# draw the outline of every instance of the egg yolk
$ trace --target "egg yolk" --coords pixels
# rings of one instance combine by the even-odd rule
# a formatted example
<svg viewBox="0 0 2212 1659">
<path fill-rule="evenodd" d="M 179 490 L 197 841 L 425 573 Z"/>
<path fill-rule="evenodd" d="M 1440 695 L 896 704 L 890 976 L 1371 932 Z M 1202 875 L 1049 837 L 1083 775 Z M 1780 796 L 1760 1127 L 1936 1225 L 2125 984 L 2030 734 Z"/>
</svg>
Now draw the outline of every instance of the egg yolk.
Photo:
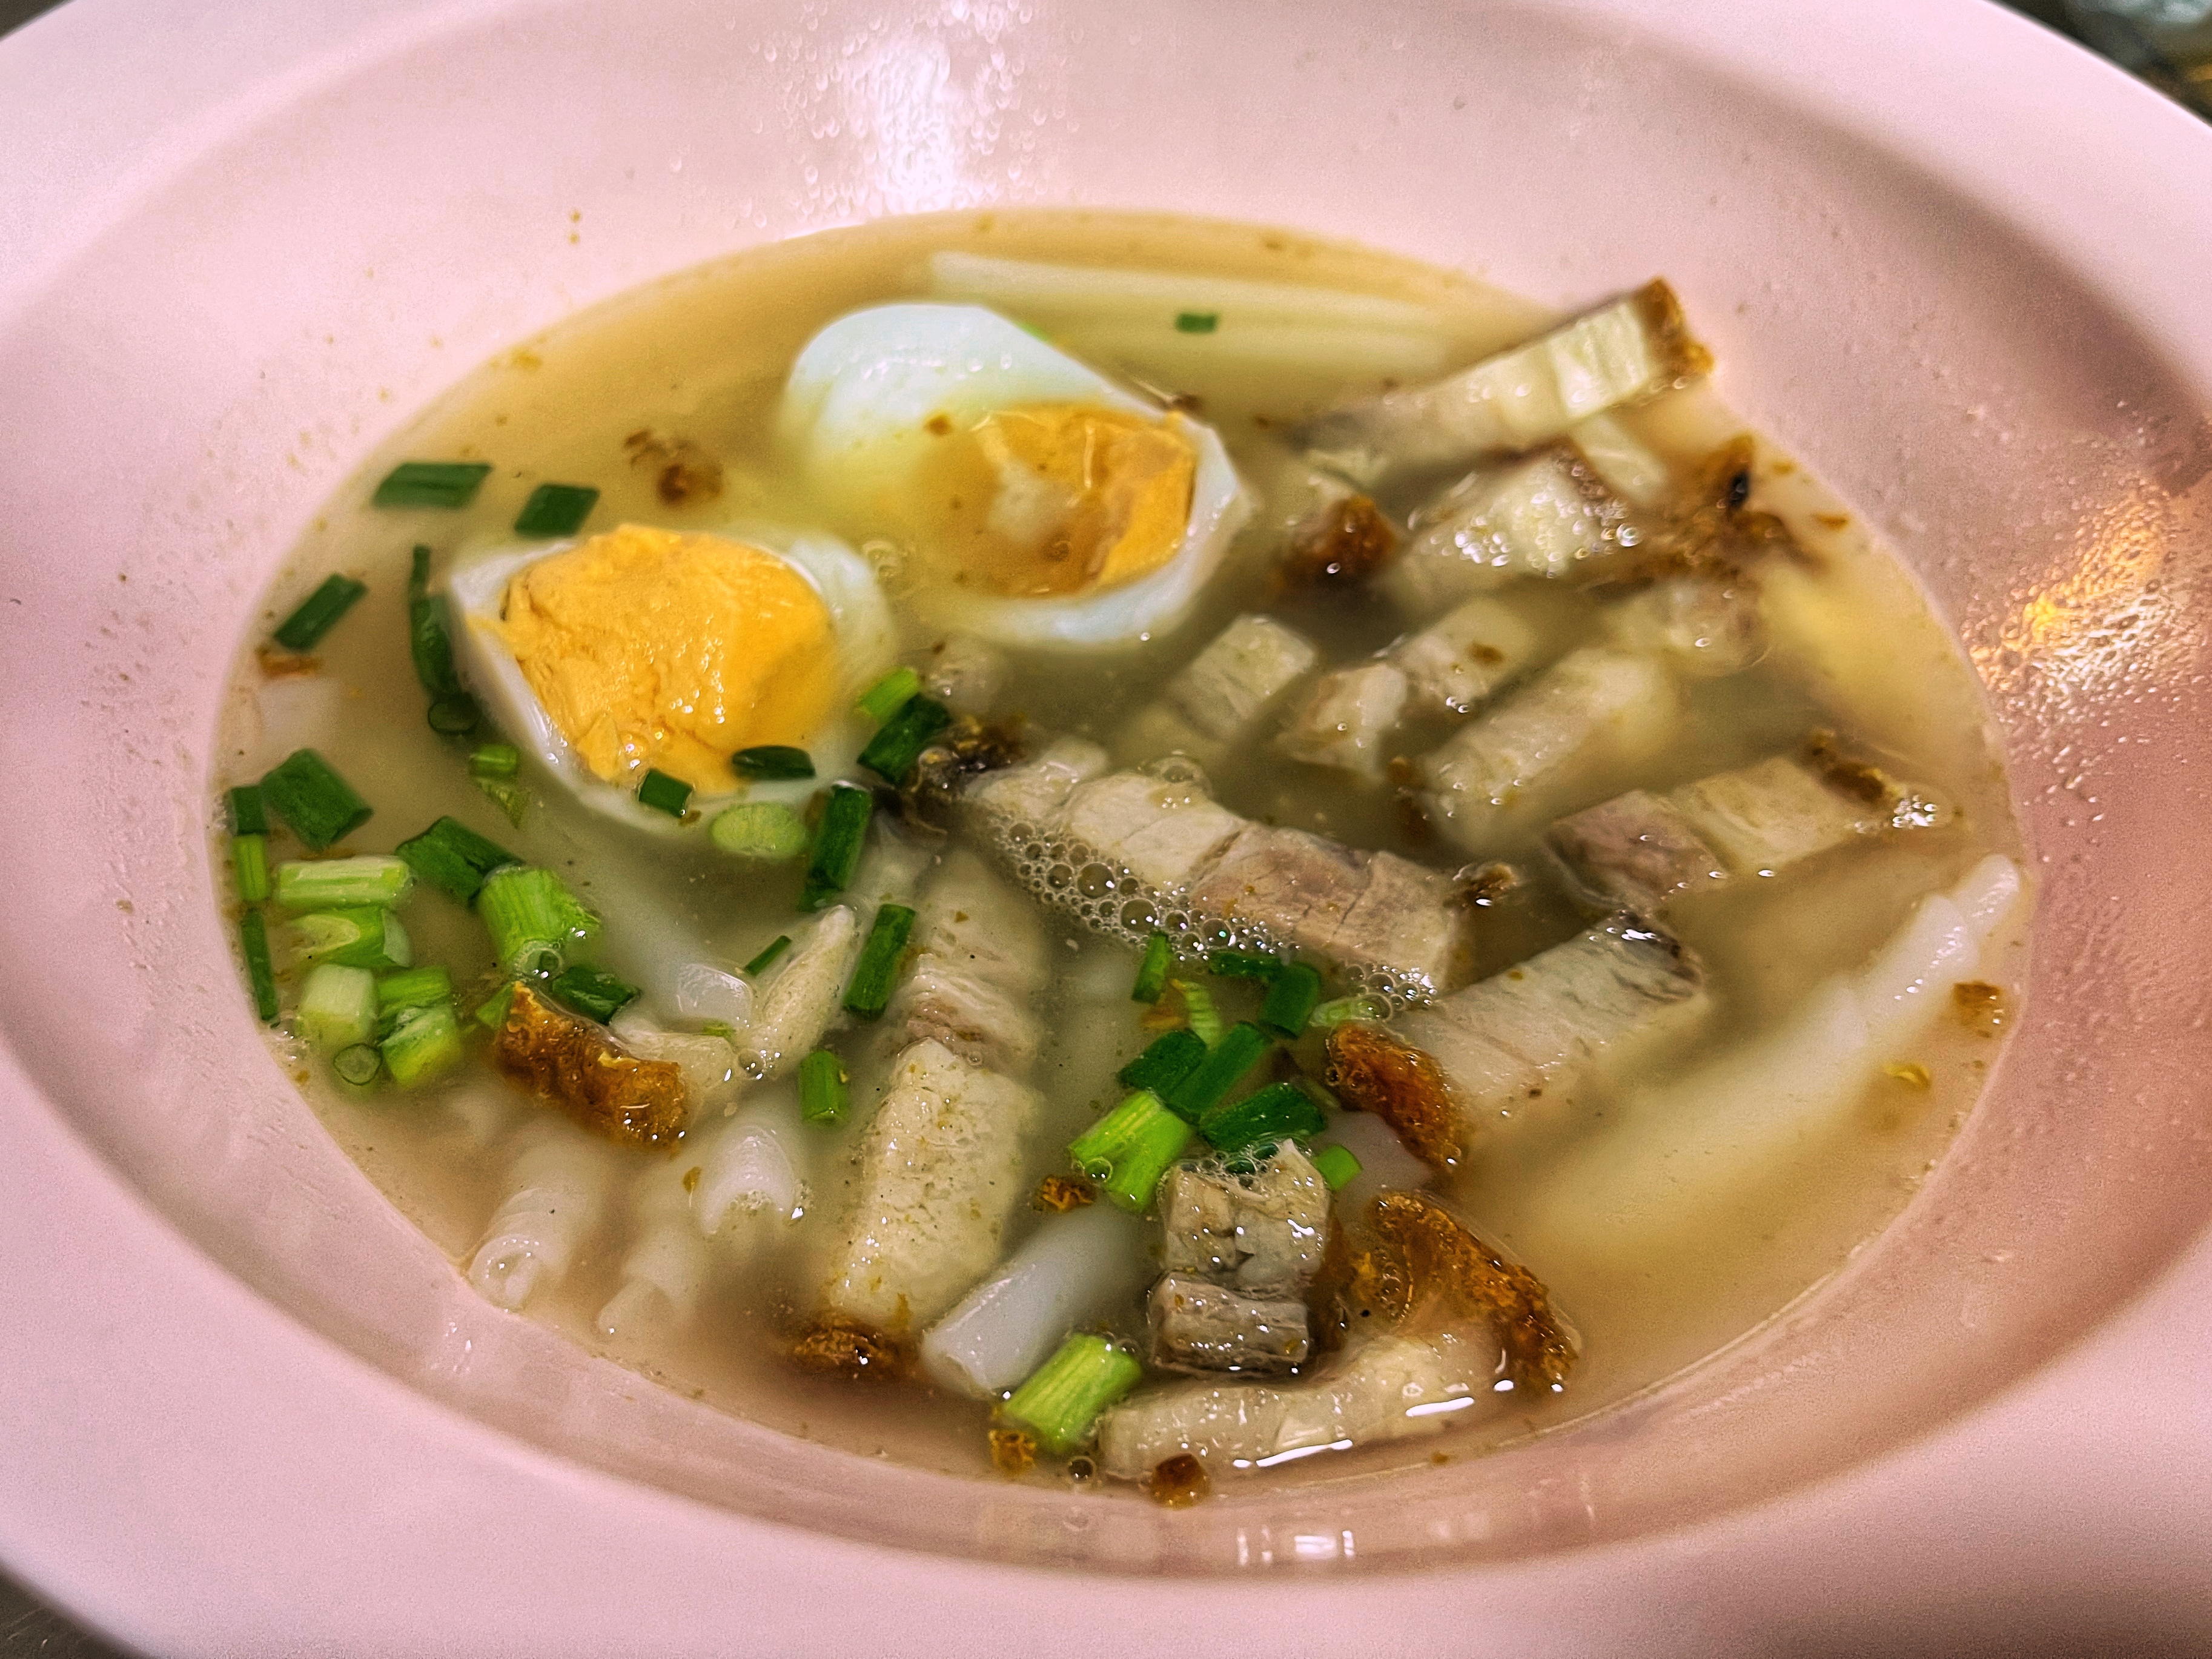
<svg viewBox="0 0 2212 1659">
<path fill-rule="evenodd" d="M 836 689 L 832 621 L 821 596 L 793 565 L 763 549 L 720 538 L 626 525 L 529 566 L 510 580 L 495 629 L 545 710 L 583 761 L 600 780 L 623 783 L 650 766 L 707 791 L 726 792 L 734 781 L 727 763 L 734 750 L 763 744 L 805 744 L 830 714 Z"/>
<path fill-rule="evenodd" d="M 1117 410 L 1074 404 L 1034 404 L 998 410 L 963 428 L 939 414 L 926 428 L 944 441 L 924 469 L 923 524 L 916 526 L 921 554 L 942 580 L 1008 598 L 1063 596 L 1115 587 L 1145 576 L 1170 562 L 1183 539 L 1193 497 L 1197 455 L 1173 415 L 1163 424 Z"/>
</svg>

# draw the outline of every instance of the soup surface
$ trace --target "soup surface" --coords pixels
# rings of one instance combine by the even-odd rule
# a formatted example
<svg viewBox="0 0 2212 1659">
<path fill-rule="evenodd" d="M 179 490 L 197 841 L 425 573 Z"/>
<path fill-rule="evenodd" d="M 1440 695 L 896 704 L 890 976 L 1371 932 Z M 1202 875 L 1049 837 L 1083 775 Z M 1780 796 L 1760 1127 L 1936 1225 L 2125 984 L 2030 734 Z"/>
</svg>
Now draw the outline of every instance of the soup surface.
<svg viewBox="0 0 2212 1659">
<path fill-rule="evenodd" d="M 795 1435 L 956 1471 L 1191 1498 L 1212 1486 L 1474 1453 L 1618 1403 L 1753 1332 L 1828 1275 L 1906 1201 L 1971 1105 L 2006 1022 L 2027 913 L 2005 783 L 1970 671 L 1909 576 L 1800 465 L 1729 416 L 1670 295 L 1598 296 L 1576 325 L 1450 272 L 1250 228 L 1132 216 L 1006 212 L 891 222 L 753 251 L 592 310 L 484 365 L 408 428 L 316 520 L 239 654 L 216 785 L 242 939 L 267 938 L 270 1036 L 335 1137 L 485 1295 L 693 1395 Z"/>
</svg>

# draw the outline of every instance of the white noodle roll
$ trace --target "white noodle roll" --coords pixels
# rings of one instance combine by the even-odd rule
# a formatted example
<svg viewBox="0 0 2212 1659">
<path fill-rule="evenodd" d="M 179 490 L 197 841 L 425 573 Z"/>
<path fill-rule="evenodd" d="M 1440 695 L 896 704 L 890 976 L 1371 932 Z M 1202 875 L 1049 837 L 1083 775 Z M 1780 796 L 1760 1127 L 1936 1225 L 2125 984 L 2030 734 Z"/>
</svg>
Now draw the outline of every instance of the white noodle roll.
<svg viewBox="0 0 2212 1659">
<path fill-rule="evenodd" d="M 673 1333 L 688 1326 L 695 1316 L 708 1267 L 708 1248 L 691 1223 L 690 1195 L 683 1189 L 681 1171 L 688 1163 L 659 1163 L 632 1179 L 629 1194 L 631 1242 L 620 1264 L 621 1286 L 599 1311 L 594 1324 L 604 1336 L 627 1340 Z"/>
<path fill-rule="evenodd" d="M 1341 1218 L 1359 1215 L 1374 1198 L 1385 1191 L 1417 1189 L 1429 1186 L 1433 1176 L 1428 1164 L 1406 1148 L 1395 1130 L 1380 1116 L 1367 1111 L 1346 1111 L 1332 1115 L 1325 1139 L 1342 1146 L 1359 1161 L 1361 1171 L 1334 1194 L 1334 1212 Z"/>
<path fill-rule="evenodd" d="M 739 1063 L 755 1079 L 771 1079 L 788 1073 L 817 1046 L 837 1015 L 839 1001 L 861 945 L 858 920 L 851 907 L 839 905 L 823 911 L 798 940 L 764 987 L 757 993 L 754 1021 L 739 1045 Z"/>
<path fill-rule="evenodd" d="M 712 963 L 688 962 L 678 965 L 671 975 L 675 1009 L 679 1018 L 696 1022 L 714 1022 L 728 1026 L 733 1034 L 741 1033 L 750 1024 L 753 1009 L 753 990 L 746 980 Z"/>
<path fill-rule="evenodd" d="M 812 1159 L 806 1128 L 799 1117 L 796 1091 L 788 1085 L 763 1089 L 722 1126 L 708 1130 L 690 1158 L 678 1161 L 701 1172 L 690 1196 L 691 1218 L 699 1235 L 714 1239 L 745 1217 L 788 1223 L 797 1220 L 806 1210 Z"/>
<path fill-rule="evenodd" d="M 923 1368 L 932 1379 L 957 1392 L 981 1398 L 1005 1392 L 1026 1378 L 1074 1328 L 1102 1318 L 1133 1299 L 1152 1269 L 1143 1246 L 1143 1223 L 1109 1204 L 1100 1203 L 1045 1219 L 1019 1249 L 926 1334 L 920 1347 Z"/>
<path fill-rule="evenodd" d="M 745 1080 L 738 1067 L 737 1050 L 731 1042 L 718 1035 L 670 1031 L 658 1024 L 635 1002 L 617 1015 L 608 1028 L 616 1039 L 632 1054 L 643 1060 L 672 1063 L 678 1067 L 696 1110 L 722 1105 Z"/>
<path fill-rule="evenodd" d="M 1780 1029 L 1627 1101 L 1615 1133 L 1564 1160 L 1546 1183 L 1536 1208 L 1561 1235 L 1614 1253 L 1644 1249 L 1772 1174 L 1790 1159 L 1814 1155 L 1841 1126 L 1883 1065 L 1907 1060 L 1950 1000 L 1950 986 L 1979 975 L 2022 890 L 2021 875 L 2008 859 L 1992 854 L 1948 892 L 1929 895 L 1865 966 L 1822 984 Z"/>
<path fill-rule="evenodd" d="M 1633 507 L 1649 509 L 1664 505 L 1674 490 L 1674 480 L 1667 461 L 1639 438 L 1613 413 L 1602 413 L 1586 418 L 1569 428 L 1566 436 L 1589 467 L 1613 493 Z"/>
<path fill-rule="evenodd" d="M 497 1306 L 517 1311 L 538 1293 L 557 1287 L 573 1267 L 586 1243 L 601 1223 L 610 1178 L 610 1152 L 575 1131 L 557 1128 L 526 1147 L 510 1168 L 507 1195 L 494 1215 L 471 1261 L 467 1278 L 478 1292 Z"/>
</svg>

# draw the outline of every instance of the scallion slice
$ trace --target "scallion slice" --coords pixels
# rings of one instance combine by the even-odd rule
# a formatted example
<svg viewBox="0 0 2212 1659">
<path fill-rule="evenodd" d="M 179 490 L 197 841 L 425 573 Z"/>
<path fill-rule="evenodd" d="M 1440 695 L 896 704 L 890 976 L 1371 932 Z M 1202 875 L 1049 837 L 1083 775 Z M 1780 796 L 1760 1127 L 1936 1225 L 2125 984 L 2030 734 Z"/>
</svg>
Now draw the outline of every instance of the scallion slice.
<svg viewBox="0 0 2212 1659">
<path fill-rule="evenodd" d="M 477 895 L 475 908 L 490 933 L 501 969 L 512 975 L 558 973 L 574 945 L 597 935 L 599 919 L 582 905 L 554 872 L 542 867 L 512 866 L 495 871 L 484 879 Z"/>
<path fill-rule="evenodd" d="M 390 911 L 368 906 L 313 912 L 294 918 L 287 925 L 289 939 L 301 961 L 313 964 L 327 963 L 374 970 L 409 967 L 412 963 L 411 944 L 399 920 Z"/>
<path fill-rule="evenodd" d="M 522 826 L 531 799 L 530 792 L 519 783 L 507 780 L 489 777 L 478 777 L 472 780 L 480 792 L 499 806 L 510 823 L 518 829 Z"/>
<path fill-rule="evenodd" d="M 489 464 L 471 462 L 402 462 L 380 482 L 372 498 L 373 505 L 380 508 L 430 508 L 456 510 L 468 506 L 491 468 Z"/>
<path fill-rule="evenodd" d="M 1000 1409 L 1001 1419 L 1034 1433 L 1040 1446 L 1054 1455 L 1065 1456 L 1089 1441 L 1101 1413 L 1131 1390 L 1142 1377 L 1143 1367 L 1135 1357 L 1095 1334 L 1079 1333 L 1068 1337 L 1057 1352 L 1014 1392 Z"/>
<path fill-rule="evenodd" d="M 1210 334 L 1216 331 L 1219 322 L 1218 313 L 1186 311 L 1177 313 L 1174 323 L 1177 331 L 1188 334 Z"/>
<path fill-rule="evenodd" d="M 471 1018 L 479 1024 L 489 1030 L 495 1030 L 504 1024 L 516 990 L 516 983 L 511 981 L 502 986 L 475 1010 Z"/>
<path fill-rule="evenodd" d="M 260 787 L 265 807 L 282 819 L 310 850 L 321 851 L 370 818 L 373 809 L 316 750 L 304 748 L 295 751 L 264 777 Z"/>
<path fill-rule="evenodd" d="M 1361 1172 L 1363 1167 L 1357 1157 L 1349 1148 L 1340 1145 L 1331 1145 L 1319 1149 L 1312 1153 L 1310 1161 L 1332 1191 L 1340 1190 Z"/>
<path fill-rule="evenodd" d="M 654 769 L 648 769 L 638 787 L 636 798 L 641 805 L 680 820 L 686 810 L 694 788 L 690 783 Z"/>
<path fill-rule="evenodd" d="M 802 1119 L 809 1122 L 833 1126 L 843 1121 L 848 1107 L 848 1079 L 845 1068 L 836 1055 L 827 1049 L 816 1049 L 801 1060 L 799 1069 Z"/>
<path fill-rule="evenodd" d="M 1166 933 L 1154 931 L 1147 940 L 1132 993 L 1132 1000 L 1146 1004 L 1157 1003 L 1164 992 L 1173 961 L 1172 945 Z"/>
<path fill-rule="evenodd" d="M 807 836 L 804 821 L 793 809 L 778 803 L 740 803 L 720 812 L 709 824 L 708 836 L 718 850 L 734 857 L 765 862 L 782 862 L 794 858 L 805 850 Z"/>
<path fill-rule="evenodd" d="M 1251 1022 L 1241 1022 L 1226 1031 L 1200 1063 L 1163 1097 L 1168 1106 L 1186 1121 L 1195 1123 L 1220 1100 L 1264 1057 L 1273 1045 L 1269 1036 Z"/>
<path fill-rule="evenodd" d="M 428 1006 L 450 1000 L 453 992 L 450 974 L 443 965 L 433 963 L 385 974 L 376 980 L 376 1000 L 379 1019 L 387 1019 L 404 1009 Z"/>
<path fill-rule="evenodd" d="M 859 755 L 860 763 L 894 785 L 902 782 L 935 736 L 951 723 L 951 713 L 944 704 L 919 694 L 910 698 L 868 743 Z"/>
<path fill-rule="evenodd" d="M 364 1087 L 374 1082 L 383 1068 L 382 1057 L 376 1047 L 363 1042 L 339 1050 L 332 1058 L 332 1068 L 343 1081 L 356 1087 Z"/>
<path fill-rule="evenodd" d="M 1312 1010 L 1310 1023 L 1327 1028 L 1352 1021 L 1379 1021 L 1388 1018 L 1390 1009 L 1384 1000 L 1370 993 L 1358 993 L 1329 1000 Z"/>
<path fill-rule="evenodd" d="M 313 1047 L 328 1052 L 366 1042 L 374 1037 L 378 1023 L 378 999 L 375 976 L 367 969 L 325 962 L 313 968 L 304 979 L 294 1025 L 299 1036 Z"/>
<path fill-rule="evenodd" d="M 788 934 L 780 934 L 744 965 L 741 971 L 748 978 L 757 977 L 776 961 L 791 947 L 793 941 Z"/>
<path fill-rule="evenodd" d="M 1210 1048 L 1222 1040 L 1223 1024 L 1208 988 L 1198 981 L 1178 979 L 1172 981 L 1181 997 L 1190 1027 Z"/>
<path fill-rule="evenodd" d="M 1291 1038 L 1303 1033 L 1319 1000 L 1322 982 L 1318 970 L 1305 963 L 1293 963 L 1284 965 L 1270 985 L 1260 1016 L 1261 1023 Z"/>
<path fill-rule="evenodd" d="M 809 913 L 826 908 L 848 884 L 858 865 L 873 809 L 873 796 L 868 789 L 840 782 L 828 791 L 800 896 L 799 908 Z"/>
<path fill-rule="evenodd" d="M 382 1060 L 399 1087 L 412 1088 L 432 1079 L 459 1063 L 464 1055 L 458 1022 L 450 1002 L 404 1012 L 396 1027 L 380 1046 Z"/>
<path fill-rule="evenodd" d="M 270 878 L 264 835 L 254 834 L 234 836 L 232 843 L 233 860 L 238 895 L 242 901 L 251 903 L 268 899 L 270 892 Z"/>
<path fill-rule="evenodd" d="M 426 717 L 429 728 L 443 736 L 465 737 L 474 732 L 481 720 L 481 711 L 472 696 L 465 692 L 434 698 L 428 706 Z"/>
<path fill-rule="evenodd" d="M 287 650 L 302 652 L 311 649 L 332 629 L 343 614 L 368 591 L 365 583 L 333 573 L 273 631 L 274 641 Z"/>
<path fill-rule="evenodd" d="M 1164 1032 L 1118 1073 L 1119 1081 L 1127 1088 L 1148 1091 L 1163 1096 L 1204 1061 L 1208 1049 L 1203 1040 L 1186 1028 Z"/>
<path fill-rule="evenodd" d="M 809 753 L 804 749 L 785 745 L 761 745 L 738 750 L 731 757 L 732 769 L 738 777 L 750 781 L 801 780 L 815 777 L 816 769 Z"/>
<path fill-rule="evenodd" d="M 550 483 L 538 485 L 533 490 L 514 524 L 514 533 L 526 537 L 550 538 L 572 535 L 583 525 L 600 496 L 597 487 Z"/>
<path fill-rule="evenodd" d="M 878 908 L 843 1000 L 843 1007 L 859 1018 L 871 1020 L 879 1018 L 887 1005 L 901 959 L 915 920 L 915 912 L 908 907 L 887 902 Z"/>
<path fill-rule="evenodd" d="M 605 1024 L 640 994 L 638 988 L 599 968 L 580 963 L 568 967 L 548 983 L 546 989 L 551 996 L 575 1012 Z"/>
<path fill-rule="evenodd" d="M 902 665 L 890 672 L 861 695 L 856 708 L 880 726 L 887 723 L 909 700 L 920 693 L 921 682 L 918 672 L 911 667 Z"/>
<path fill-rule="evenodd" d="M 1140 1216 L 1152 1206 L 1162 1176 L 1182 1155 L 1192 1139 L 1191 1127 L 1148 1090 L 1137 1090 L 1068 1146 L 1071 1160 L 1119 1207 Z"/>
<path fill-rule="evenodd" d="M 1209 970 L 1216 976 L 1245 978 L 1272 982 L 1284 969 L 1284 963 L 1274 956 L 1225 949 L 1211 953 L 1208 959 Z"/>
<path fill-rule="evenodd" d="M 520 862 L 514 854 L 449 816 L 438 818 L 422 833 L 399 844 L 396 854 L 422 879 L 466 905 L 474 902 L 486 878 L 495 871 Z"/>
<path fill-rule="evenodd" d="M 513 779 L 520 774 L 520 751 L 514 745 L 500 743 L 480 745 L 470 753 L 468 767 L 471 776 L 476 779 Z"/>
<path fill-rule="evenodd" d="M 250 988 L 258 1018 L 264 1024 L 273 1024 L 278 1017 L 279 1006 L 265 921 L 258 909 L 247 909 L 240 918 L 240 929 L 242 951 L 246 963 Z"/>
<path fill-rule="evenodd" d="M 1309 1095 L 1291 1083 L 1274 1083 L 1238 1100 L 1216 1104 L 1198 1120 L 1199 1133 L 1218 1150 L 1231 1154 L 1265 1142 L 1277 1143 L 1306 1138 L 1320 1131 L 1324 1120 L 1321 1108 Z"/>
<path fill-rule="evenodd" d="M 234 836 L 267 836 L 269 830 L 262 793 L 258 786 L 243 786 L 228 791 L 227 803 L 230 829 Z"/>
<path fill-rule="evenodd" d="M 411 891 L 416 876 L 404 859 L 388 854 L 364 854 L 343 859 L 316 860 L 289 860 L 276 866 L 274 893 L 279 904 L 291 911 L 327 910 L 356 906 L 396 908 Z"/>
<path fill-rule="evenodd" d="M 463 689 L 453 660 L 450 609 L 444 596 L 429 594 L 428 587 L 431 549 L 419 544 L 413 549 L 410 584 L 410 650 L 420 684 L 434 699 L 462 695 Z"/>
</svg>

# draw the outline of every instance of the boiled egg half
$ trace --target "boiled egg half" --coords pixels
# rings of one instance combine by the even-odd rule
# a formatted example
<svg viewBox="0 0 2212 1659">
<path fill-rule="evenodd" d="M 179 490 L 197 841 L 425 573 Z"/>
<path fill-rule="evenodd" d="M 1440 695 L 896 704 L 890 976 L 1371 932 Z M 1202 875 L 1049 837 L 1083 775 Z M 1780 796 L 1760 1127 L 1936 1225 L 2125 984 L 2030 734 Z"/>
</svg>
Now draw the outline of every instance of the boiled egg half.
<svg viewBox="0 0 2212 1659">
<path fill-rule="evenodd" d="M 981 307 L 915 303 L 879 306 L 851 313 L 821 330 L 799 355 L 786 384 L 779 429 L 830 521 L 859 536 L 888 538 L 908 550 L 908 602 L 921 620 L 1014 646 L 1082 647 L 1130 643 L 1176 624 L 1217 570 L 1251 504 L 1217 434 L 1206 425 L 1144 399 L 994 312 Z"/>
<path fill-rule="evenodd" d="M 636 803 L 635 790 L 653 769 L 690 784 L 700 804 L 743 791 L 749 799 L 797 800 L 852 768 L 869 733 L 854 699 L 893 663 L 895 634 L 872 568 L 847 544 L 828 535 L 757 529 L 715 535 L 626 524 L 580 542 L 498 549 L 467 561 L 448 578 L 465 674 L 473 690 L 511 734 L 587 805 L 648 828 L 672 828 L 676 820 Z M 813 758 L 817 780 L 742 783 L 730 766 L 736 750 L 769 744 L 805 749 Z"/>
</svg>

